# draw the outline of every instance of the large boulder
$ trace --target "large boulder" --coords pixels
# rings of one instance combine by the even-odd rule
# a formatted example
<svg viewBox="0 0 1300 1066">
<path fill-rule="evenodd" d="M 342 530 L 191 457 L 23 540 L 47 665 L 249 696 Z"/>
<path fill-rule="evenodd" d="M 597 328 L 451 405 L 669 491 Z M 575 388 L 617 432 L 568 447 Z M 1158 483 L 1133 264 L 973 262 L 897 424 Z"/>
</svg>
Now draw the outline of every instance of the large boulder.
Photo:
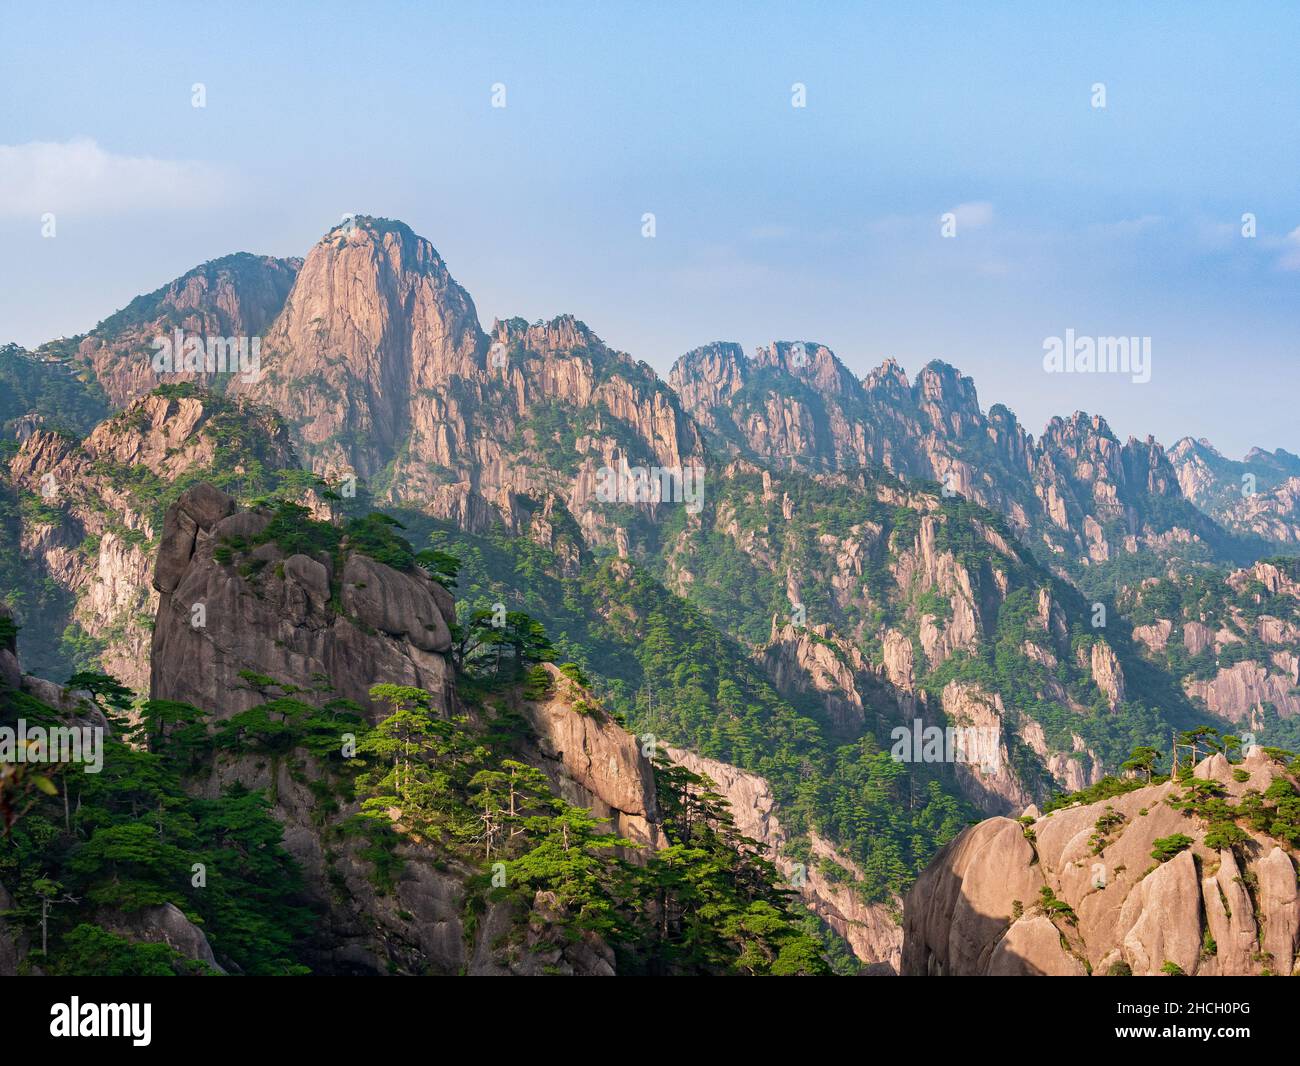
<svg viewBox="0 0 1300 1066">
<path fill-rule="evenodd" d="M 151 696 L 191 703 L 223 719 L 257 704 L 264 698 L 239 676 L 245 671 L 314 692 L 325 679 L 336 696 L 350 698 L 379 715 L 367 696 L 371 686 L 383 682 L 420 687 L 432 693 L 440 710 L 451 710 L 453 669 L 444 653 L 450 648 L 451 603 L 444 590 L 419 572 L 403 573 L 355 552 L 345 557 L 337 595 L 333 587 L 335 561 L 327 556 L 286 555 L 271 541 L 222 562 L 216 550 L 231 543 L 246 544 L 264 531 L 270 517 L 263 512 L 235 510 L 233 499 L 202 483 L 189 490 L 167 514 L 155 577 L 160 602 L 152 639 Z"/>
<path fill-rule="evenodd" d="M 441 609 L 431 590 L 432 582 L 410 574 L 400 573 L 367 557 L 353 554 L 345 562 L 342 583 L 342 607 L 346 614 L 389 636 L 408 639 L 414 646 L 430 652 L 447 652 L 451 646 L 451 635 Z"/>
<path fill-rule="evenodd" d="M 969 828 L 943 848 L 914 884 L 905 901 L 902 974 L 1003 975 L 1094 973 L 1233 975 L 1292 972 L 1300 930 L 1300 906 L 1294 857 L 1287 846 L 1238 822 L 1251 839 L 1234 851 L 1207 847 L 1205 821 L 1170 803 L 1186 791 L 1178 781 L 1144 787 L 1090 804 L 1076 804 L 1044 815 L 1027 811 L 1026 825 L 998 817 Z M 1217 754 L 1195 766 L 1195 778 L 1220 784 L 1228 801 L 1236 804 L 1248 790 L 1263 794 L 1276 779 L 1295 780 L 1283 767 L 1258 748 L 1236 766 Z M 1155 841 L 1184 834 L 1192 842 L 1169 858 Z"/>
<path fill-rule="evenodd" d="M 218 973 L 226 972 L 218 963 L 205 934 L 173 904 L 166 903 L 131 912 L 109 911 L 96 914 L 96 923 L 106 930 L 136 942 L 165 943 L 183 957 L 203 964 Z"/>
</svg>

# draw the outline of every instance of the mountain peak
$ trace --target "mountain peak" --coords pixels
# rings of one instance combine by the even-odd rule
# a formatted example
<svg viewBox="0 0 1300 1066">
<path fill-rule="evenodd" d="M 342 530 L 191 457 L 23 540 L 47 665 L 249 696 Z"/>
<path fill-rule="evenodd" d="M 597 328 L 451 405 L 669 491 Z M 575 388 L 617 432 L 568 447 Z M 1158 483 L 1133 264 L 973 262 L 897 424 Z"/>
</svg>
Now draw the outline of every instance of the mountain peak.
<svg viewBox="0 0 1300 1066">
<path fill-rule="evenodd" d="M 409 430 L 411 397 L 453 377 L 477 374 L 486 344 L 471 297 L 455 280 L 432 244 L 399 221 L 356 215 L 330 230 L 309 252 L 279 316 L 263 341 L 261 380 L 234 383 L 233 390 L 249 393 L 306 426 L 302 447 L 322 468 L 348 470 L 369 476 Z M 300 386 L 304 381 L 319 382 L 327 401 Z"/>
<path fill-rule="evenodd" d="M 387 259 L 394 271 L 436 276 L 440 275 L 451 281 L 445 262 L 429 240 L 419 235 L 404 222 L 376 216 L 354 215 L 346 218 L 327 231 L 308 254 L 308 263 L 314 256 L 345 253 L 351 250 L 368 249 L 370 255 Z"/>
<path fill-rule="evenodd" d="M 563 314 L 548 320 L 539 319 L 531 324 L 519 316 L 495 321 L 489 335 L 494 344 L 503 344 L 508 348 L 518 345 L 526 351 L 542 354 L 554 353 L 559 354 L 613 355 L 601 338 L 584 322 L 572 314 Z"/>
<path fill-rule="evenodd" d="M 974 381 L 949 364 L 940 360 L 932 360 L 919 372 L 913 389 L 917 406 L 928 413 L 935 429 L 945 429 L 959 437 L 965 432 L 977 429 L 983 420 Z"/>
</svg>

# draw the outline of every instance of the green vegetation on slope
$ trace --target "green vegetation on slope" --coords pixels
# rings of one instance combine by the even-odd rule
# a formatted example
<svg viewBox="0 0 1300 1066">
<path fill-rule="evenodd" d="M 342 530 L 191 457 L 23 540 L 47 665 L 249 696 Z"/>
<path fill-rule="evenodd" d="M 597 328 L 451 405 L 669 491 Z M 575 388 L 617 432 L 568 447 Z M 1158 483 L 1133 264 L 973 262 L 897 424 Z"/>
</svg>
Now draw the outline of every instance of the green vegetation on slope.
<svg viewBox="0 0 1300 1066">
<path fill-rule="evenodd" d="M 635 731 L 765 775 L 782 805 L 782 823 L 796 835 L 815 828 L 842 844 L 867 877 L 858 887 L 867 900 L 883 900 L 906 887 L 935 852 L 975 816 L 939 784 L 940 766 L 897 763 L 873 734 L 843 744 L 831 740 L 822 722 L 801 713 L 779 695 L 741 647 L 720 632 L 699 609 L 671 593 L 639 566 L 613 558 L 588 562 L 577 577 L 559 577 L 554 556 L 531 541 L 502 534 L 472 536 L 416 514 L 400 512 L 417 544 L 422 540 L 461 559 L 458 581 L 462 618 L 500 604 L 542 619 L 559 658 L 575 661 L 587 672 L 609 709 Z"/>
</svg>

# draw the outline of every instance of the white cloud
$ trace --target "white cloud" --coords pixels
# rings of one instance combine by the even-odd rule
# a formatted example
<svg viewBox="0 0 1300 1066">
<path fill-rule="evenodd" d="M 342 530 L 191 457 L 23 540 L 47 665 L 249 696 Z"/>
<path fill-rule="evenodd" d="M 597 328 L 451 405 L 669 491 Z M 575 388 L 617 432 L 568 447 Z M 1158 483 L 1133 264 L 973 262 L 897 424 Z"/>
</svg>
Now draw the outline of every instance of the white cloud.
<svg viewBox="0 0 1300 1066">
<path fill-rule="evenodd" d="M 228 182 L 218 169 L 206 163 L 117 155 L 103 149 L 92 139 L 78 138 L 63 142 L 32 142 L 16 145 L 0 145 L 0 215 L 25 218 L 49 212 L 60 213 L 114 214 L 137 211 L 206 208 L 226 198 Z"/>
</svg>

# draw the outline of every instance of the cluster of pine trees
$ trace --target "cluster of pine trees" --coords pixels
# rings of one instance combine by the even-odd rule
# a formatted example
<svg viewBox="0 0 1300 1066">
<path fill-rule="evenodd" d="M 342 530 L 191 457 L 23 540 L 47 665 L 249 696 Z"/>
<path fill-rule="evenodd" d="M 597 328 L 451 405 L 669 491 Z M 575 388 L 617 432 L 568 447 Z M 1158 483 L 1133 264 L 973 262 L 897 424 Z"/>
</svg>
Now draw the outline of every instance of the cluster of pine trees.
<svg viewBox="0 0 1300 1066">
<path fill-rule="evenodd" d="M 522 612 L 511 612 L 504 626 L 473 613 L 456 635 L 466 698 L 463 713 L 443 718 L 426 691 L 380 684 L 369 695 L 389 711 L 375 726 L 367 724 L 359 707 L 321 687 L 311 692 L 248 672 L 242 677 L 261 702 L 220 722 L 190 704 L 136 699 L 106 675 L 81 671 L 67 682 L 95 702 L 86 712 L 110 722 L 100 774 L 83 774 L 75 764 L 36 774 L 8 765 L 0 782 L 0 808 L 6 813 L 0 845 L 0 880 L 13 902 L 2 918 L 32 945 L 23 966 L 32 971 L 86 975 L 192 974 L 209 969 L 162 944 L 137 942 L 110 929 L 145 909 L 171 903 L 206 933 L 218 963 L 231 974 L 306 974 L 323 945 L 312 942 L 319 916 L 302 891 L 301 873 L 285 850 L 274 810 L 282 770 L 312 783 L 322 810 L 336 816 L 324 832 L 363 840 L 375 893 L 391 892 L 412 845 L 466 873 L 465 926 L 469 933 L 489 903 L 507 903 L 522 921 L 544 900 L 548 930 L 559 939 L 595 937 L 614 948 L 621 973 L 811 974 L 828 972 L 824 945 L 756 845 L 740 837 L 723 800 L 705 780 L 662 762 L 655 770 L 667 847 L 647 850 L 612 834 L 602 820 L 558 797 L 546 775 L 522 759 L 532 732 L 516 701 L 549 694 L 535 667 L 554 651 L 540 624 Z M 200 798 L 195 782 L 214 780 L 214 768 L 248 756 L 269 765 L 271 787 L 257 792 L 232 784 L 216 798 Z M 19 691 L 0 692 L 0 722 L 57 725 L 66 717 Z M 456 561 L 445 555 L 435 562 L 454 578 Z"/>
</svg>

